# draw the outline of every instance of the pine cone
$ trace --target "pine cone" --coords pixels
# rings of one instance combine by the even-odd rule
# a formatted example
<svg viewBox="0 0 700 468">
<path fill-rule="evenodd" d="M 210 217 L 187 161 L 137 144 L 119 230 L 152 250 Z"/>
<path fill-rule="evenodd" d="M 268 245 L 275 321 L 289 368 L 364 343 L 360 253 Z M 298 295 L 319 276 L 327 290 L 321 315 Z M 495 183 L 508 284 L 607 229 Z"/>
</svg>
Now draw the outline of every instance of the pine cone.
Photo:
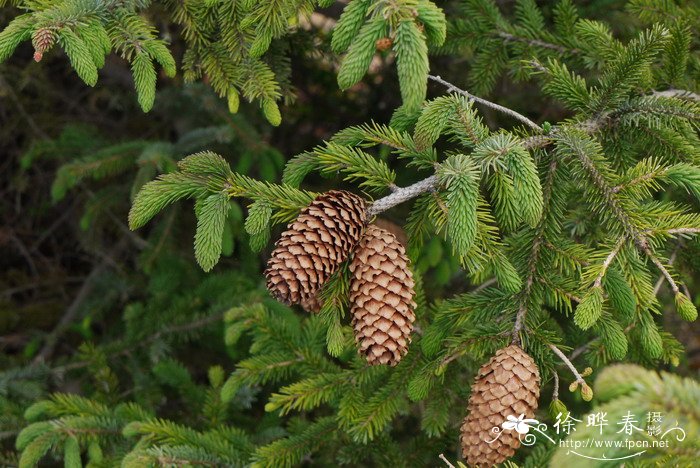
<svg viewBox="0 0 700 468">
<path fill-rule="evenodd" d="M 50 49 L 53 45 L 56 39 L 56 35 L 54 30 L 47 28 L 40 28 L 33 33 L 32 38 L 32 42 L 35 49 L 34 59 L 37 63 L 43 58 L 43 54 Z"/>
<path fill-rule="evenodd" d="M 306 311 L 310 313 L 319 313 L 323 305 L 323 300 L 322 302 L 319 298 L 317 294 L 306 299 L 302 299 L 300 302 L 301 307 Z"/>
<path fill-rule="evenodd" d="M 383 364 L 396 365 L 407 352 L 414 320 L 414 283 L 404 248 L 391 233 L 373 225 L 368 227 L 359 243 L 350 268 L 352 276 L 350 287 L 350 295 L 352 318 L 356 341 L 359 345 L 359 352 L 364 355 L 370 364 Z"/>
<path fill-rule="evenodd" d="M 308 305 L 313 303 L 320 288 L 324 283 L 350 255 L 361 236 L 366 222 L 366 203 L 361 197 L 345 191 L 330 191 L 318 196 L 288 227 L 277 242 L 266 269 L 267 286 L 272 295 L 281 302 L 289 305 L 303 302 Z"/>
<path fill-rule="evenodd" d="M 373 222 L 374 225 L 389 232 L 395 236 L 399 243 L 405 246 L 408 242 L 408 238 L 406 233 L 404 229 L 399 225 L 393 222 L 386 219 L 380 218 L 376 218 Z"/>
<path fill-rule="evenodd" d="M 534 360 L 517 345 L 511 345 L 497 351 L 495 355 L 480 368 L 476 381 L 472 388 L 468 406 L 468 414 L 461 427 L 462 454 L 470 466 L 492 466 L 503 462 L 512 456 L 520 445 L 519 433 L 514 430 L 505 430 L 498 439 L 489 444 L 496 436 L 492 428 L 501 426 L 508 416 L 518 417 L 523 413 L 525 418 L 533 418 L 538 405 L 540 375 Z"/>
</svg>

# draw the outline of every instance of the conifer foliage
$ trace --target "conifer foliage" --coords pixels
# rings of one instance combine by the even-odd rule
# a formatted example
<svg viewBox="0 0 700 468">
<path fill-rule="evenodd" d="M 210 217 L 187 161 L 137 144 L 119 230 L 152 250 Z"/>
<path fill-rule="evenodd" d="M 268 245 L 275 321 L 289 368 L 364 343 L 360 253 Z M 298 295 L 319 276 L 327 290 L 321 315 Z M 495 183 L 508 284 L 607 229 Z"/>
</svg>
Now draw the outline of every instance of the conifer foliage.
<svg viewBox="0 0 700 468">
<path fill-rule="evenodd" d="M 272 43 L 295 30 L 300 16 L 305 17 L 316 8 L 330 5 L 327 0 L 244 1 L 240 2 L 212 1 L 190 2 L 138 0 L 62 0 L 57 2 L 43 1 L 15 2 L 27 12 L 16 17 L 0 34 L 0 63 L 8 58 L 22 42 L 30 39 L 35 50 L 34 58 L 38 63 L 56 44 L 62 49 L 78 76 L 89 86 L 95 86 L 107 55 L 115 52 L 129 63 L 139 104 L 145 113 L 152 108 L 156 94 L 157 64 L 169 78 L 174 77 L 178 67 L 171 51 L 148 18 L 157 5 L 167 11 L 169 21 L 180 28 L 188 47 L 180 61 L 185 81 L 206 80 L 220 97 L 226 97 L 231 113 L 237 112 L 241 95 L 250 101 L 258 101 L 267 121 L 276 126 L 281 122 L 278 100 L 293 98 L 293 91 L 288 87 L 290 70 L 283 48 Z M 375 53 L 375 41 L 393 38 L 404 104 L 415 111 L 425 97 L 428 68 L 428 43 L 437 46 L 444 44 L 447 25 L 443 11 L 429 0 L 413 1 L 372 2 L 368 0 L 352 0 L 342 16 L 333 35 L 332 49 L 338 53 L 348 51 L 341 64 L 337 80 L 341 88 L 345 89 L 360 81 L 365 74 Z"/>
<path fill-rule="evenodd" d="M 188 142 L 138 141 L 102 148 L 60 167 L 52 190 L 57 200 L 82 183 L 135 172 L 127 228 L 160 247 L 168 241 L 168 224 L 187 200 L 193 201 L 194 217 L 194 258 L 204 272 L 196 287 L 177 292 L 192 279 L 165 281 L 154 275 L 147 294 L 123 311 L 130 346 L 150 346 L 147 363 L 120 382 L 109 356 L 140 361 L 129 349 L 84 345 L 82 364 L 97 383 L 91 396 L 15 390 L 8 381 L 31 379 L 38 366 L 0 375 L 0 409 L 22 423 L 15 444 L 19 467 L 31 467 L 46 457 L 62 458 L 66 466 L 277 466 L 294 466 L 310 461 L 322 465 L 435 466 L 441 452 L 475 466 L 490 466 L 514 457 L 531 467 L 562 459 L 559 451 L 522 448 L 516 433 L 503 434 L 495 446 L 485 442 L 509 415 L 548 419 L 537 407 L 564 413 L 639 401 L 650 409 L 664 401 L 689 420 L 687 429 L 697 435 L 699 420 L 690 410 L 698 392 L 694 381 L 644 370 L 638 365 L 679 367 L 687 357 L 675 324 L 696 321 L 698 235 L 700 231 L 700 47 L 697 8 L 678 2 L 633 0 L 618 14 L 630 23 L 624 32 L 603 21 L 585 19 L 571 0 L 560 0 L 542 9 L 532 0 L 518 0 L 509 12 L 493 0 L 442 1 L 448 14 L 429 0 L 352 0 L 345 3 L 329 38 L 320 30 L 317 40 L 338 56 L 337 83 L 343 91 L 362 81 L 375 60 L 385 61 L 377 73 L 390 75 L 395 62 L 397 105 L 389 122 L 371 121 L 342 129 L 314 148 L 290 158 L 272 177 L 252 176 L 247 168 L 274 158 L 264 151 L 242 164 L 206 148 L 216 137 L 187 152 Z M 108 54 L 115 51 L 129 62 L 139 103 L 146 112 L 154 103 L 158 64 L 169 77 L 178 70 L 174 54 L 148 18 L 156 10 L 183 35 L 185 48 L 178 60 L 186 81 L 205 80 L 235 113 L 241 97 L 258 102 L 270 125 L 281 124 L 280 100 L 292 96 L 285 40 L 293 41 L 297 24 L 334 3 L 319 0 L 163 2 L 64 0 L 12 3 L 24 9 L 0 34 L 0 60 L 6 60 L 23 41 L 31 41 L 37 62 L 61 47 L 80 79 L 93 87 Z M 226 357 L 209 368 L 205 383 L 195 381 L 174 351 L 179 339 L 207 341 L 190 330 L 222 321 Z M 194 416 L 180 419 L 157 405 L 173 391 Z M 240 264 L 267 261 L 265 273 L 220 259 L 232 255 L 233 240 L 246 240 Z M 173 323 L 149 338 L 142 334 L 151 316 L 172 318 Z M 176 261 L 167 258 L 144 267 L 176 274 Z M 699 454 L 695 441 L 677 452 L 681 464 Z M 640 460 L 676 462 L 653 450 Z M 401 223 L 390 231 L 379 226 L 382 216 Z M 6 401 L 17 392 L 27 404 L 20 408 Z M 518 89 L 502 101 L 495 89 Z M 118 393 L 117 386 L 133 384 L 135 390 Z M 271 247 L 278 225 L 288 225 Z M 177 322 L 192 310 L 195 322 Z"/>
</svg>

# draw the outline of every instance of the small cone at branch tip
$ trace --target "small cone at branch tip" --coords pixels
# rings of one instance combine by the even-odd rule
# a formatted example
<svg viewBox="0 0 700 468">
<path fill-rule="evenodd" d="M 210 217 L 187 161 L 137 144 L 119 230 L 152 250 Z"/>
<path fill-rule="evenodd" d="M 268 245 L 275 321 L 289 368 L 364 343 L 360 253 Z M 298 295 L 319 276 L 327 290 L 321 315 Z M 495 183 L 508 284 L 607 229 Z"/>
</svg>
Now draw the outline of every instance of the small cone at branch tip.
<svg viewBox="0 0 700 468">
<path fill-rule="evenodd" d="M 391 233 L 372 224 L 367 229 L 359 243 L 350 266 L 351 277 L 350 288 L 350 295 L 352 322 L 359 351 L 371 365 L 383 364 L 396 365 L 407 352 L 415 319 L 414 282 L 404 248 Z"/>
<path fill-rule="evenodd" d="M 552 419 L 556 419 L 562 415 L 567 415 L 569 412 L 567 408 L 563 402 L 557 398 L 557 399 L 552 400 L 549 406 L 549 414 Z"/>
<path fill-rule="evenodd" d="M 316 310 L 315 306 L 319 305 L 316 296 L 321 287 L 338 268 L 340 264 L 347 260 L 361 237 L 366 221 L 366 203 L 361 197 L 346 191 L 330 191 L 318 196 L 309 206 L 302 210 L 296 220 L 290 223 L 277 242 L 269 260 L 265 273 L 268 289 L 273 297 L 287 305 L 300 304 L 307 310 Z"/>
<path fill-rule="evenodd" d="M 468 407 L 468 413 L 461 427 L 461 436 L 462 454 L 470 466 L 492 466 L 503 462 L 514 455 L 521 442 L 518 430 L 501 428 L 502 423 L 508 421 L 509 416 L 519 418 L 522 414 L 525 419 L 533 418 L 538 405 L 540 378 L 538 369 L 533 359 L 517 345 L 511 345 L 497 351 L 495 355 L 481 367 L 471 391 Z M 492 430 L 495 426 L 501 431 L 500 435 Z"/>
<path fill-rule="evenodd" d="M 591 401 L 593 398 L 593 392 L 592 388 L 588 385 L 584 383 L 583 385 L 582 383 L 581 391 L 582 399 L 587 402 Z"/>
<path fill-rule="evenodd" d="M 47 28 L 40 28 L 32 34 L 32 43 L 35 49 L 34 59 L 37 63 L 43 59 L 43 54 L 49 50 L 53 46 L 56 41 L 56 34 L 54 30 Z"/>
<path fill-rule="evenodd" d="M 375 44 L 377 50 L 381 52 L 385 51 L 391 48 L 393 44 L 393 40 L 391 38 L 385 37 L 377 40 Z"/>
</svg>

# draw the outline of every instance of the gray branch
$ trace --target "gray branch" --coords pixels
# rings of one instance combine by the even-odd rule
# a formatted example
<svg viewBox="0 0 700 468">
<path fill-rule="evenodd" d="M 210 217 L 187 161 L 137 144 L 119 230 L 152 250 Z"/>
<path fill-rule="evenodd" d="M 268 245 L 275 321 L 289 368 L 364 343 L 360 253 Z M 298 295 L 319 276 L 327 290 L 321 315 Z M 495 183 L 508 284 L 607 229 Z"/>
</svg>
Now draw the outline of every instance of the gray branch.
<svg viewBox="0 0 700 468">
<path fill-rule="evenodd" d="M 667 97 L 683 99 L 698 101 L 700 101 L 700 94 L 688 90 L 676 89 L 671 89 L 663 91 L 654 91 L 653 94 L 654 96 L 663 97 Z"/>
<path fill-rule="evenodd" d="M 437 187 L 438 180 L 436 174 L 406 187 L 398 187 L 389 195 L 375 201 L 368 209 L 368 216 L 376 215 L 404 202 L 416 197 L 425 192 L 433 190 Z"/>
<path fill-rule="evenodd" d="M 440 76 L 428 75 L 428 78 L 447 87 L 448 93 L 453 92 L 465 96 L 470 100 L 500 112 L 513 118 L 540 132 L 542 131 L 542 128 L 534 122 L 521 114 L 513 110 L 487 100 L 471 94 L 442 79 Z"/>
<path fill-rule="evenodd" d="M 504 32 L 499 32 L 498 36 L 508 41 L 525 43 L 529 45 L 543 48 L 557 51 L 563 54 L 569 53 L 574 54 L 580 53 L 580 50 L 574 48 L 570 48 L 556 44 L 550 43 L 537 39 L 533 39 L 522 37 L 516 36 L 512 34 Z"/>
</svg>

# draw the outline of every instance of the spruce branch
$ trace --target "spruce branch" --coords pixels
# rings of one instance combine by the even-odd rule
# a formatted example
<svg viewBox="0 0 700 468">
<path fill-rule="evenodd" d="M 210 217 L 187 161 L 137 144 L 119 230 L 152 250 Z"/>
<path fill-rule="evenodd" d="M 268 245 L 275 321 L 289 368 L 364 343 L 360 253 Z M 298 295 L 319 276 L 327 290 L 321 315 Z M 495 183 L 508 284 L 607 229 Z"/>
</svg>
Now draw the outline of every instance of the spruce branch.
<svg viewBox="0 0 700 468">
<path fill-rule="evenodd" d="M 570 370 L 576 379 L 575 382 L 582 385 L 586 384 L 584 377 L 578 371 L 573 364 L 567 357 L 558 347 L 553 344 L 549 344 L 549 347 L 562 361 Z"/>
<path fill-rule="evenodd" d="M 567 47 L 536 39 L 518 36 L 500 30 L 497 35 L 501 38 L 505 39 L 506 41 L 519 42 L 527 44 L 531 46 L 553 50 L 565 54 L 569 53 L 572 54 L 577 54 L 581 52 L 579 49 Z"/>
<path fill-rule="evenodd" d="M 582 300 L 582 298 L 574 294 L 559 287 L 554 284 L 549 280 L 547 278 L 539 277 L 538 280 L 541 284 L 545 285 L 549 288 L 556 291 L 566 297 L 572 302 L 576 303 L 580 303 Z"/>
<path fill-rule="evenodd" d="M 653 289 L 655 296 L 659 291 L 663 283 L 665 276 L 662 274 L 658 279 L 656 283 L 655 282 L 654 291 Z M 667 263 L 672 266 L 675 261 L 680 245 L 681 244 L 677 245 L 669 259 Z"/>
<path fill-rule="evenodd" d="M 668 234 L 696 234 L 700 233 L 700 228 L 673 228 L 671 229 L 662 231 Z"/>
<path fill-rule="evenodd" d="M 374 201 L 368 210 L 368 215 L 373 216 L 383 212 L 397 205 L 414 198 L 423 193 L 434 190 L 438 183 L 437 175 L 433 175 L 411 185 L 406 187 L 396 187 L 391 194 L 387 196 Z"/>
<path fill-rule="evenodd" d="M 618 185 L 612 188 L 612 193 L 617 193 L 628 188 L 629 187 L 633 187 L 638 184 L 645 181 L 653 179 L 657 177 L 665 171 L 665 169 L 660 169 L 662 170 L 650 172 L 639 176 L 635 178 L 624 183 Z"/>
<path fill-rule="evenodd" d="M 528 303 L 534 281 L 536 277 L 540 251 L 544 239 L 545 225 L 545 221 L 548 215 L 548 208 L 552 197 L 554 181 L 554 176 L 557 169 L 557 159 L 552 158 L 549 167 L 546 181 L 543 188 L 544 211 L 541 218 L 531 248 L 527 268 L 527 278 L 523 287 L 520 293 L 520 302 L 513 329 L 512 338 L 512 343 L 520 343 L 520 333 L 524 326 L 525 319 L 528 309 Z"/>
<path fill-rule="evenodd" d="M 539 132 L 543 131 L 542 127 L 541 127 L 531 120 L 519 113 L 513 110 L 487 100 L 479 97 L 459 88 L 452 84 L 444 80 L 440 76 L 428 75 L 429 79 L 441 84 L 446 87 L 448 93 L 453 92 L 463 95 L 471 101 L 475 102 L 490 108 L 507 115 L 525 124 L 531 128 Z"/>
<path fill-rule="evenodd" d="M 648 246 L 649 245 L 644 245 L 642 248 L 643 251 L 654 264 L 660 271 L 671 287 L 674 294 L 678 294 L 680 290 L 677 284 L 668 270 L 659 259 L 660 258 L 656 257 Z"/>
<path fill-rule="evenodd" d="M 437 176 L 431 176 L 407 187 L 392 187 L 392 194 L 376 200 L 368 210 L 368 216 L 376 215 L 410 199 L 414 198 L 423 193 L 436 190 L 438 181 Z M 524 123 L 538 132 L 543 132 L 542 128 L 531 120 L 515 111 L 479 97 L 457 87 L 439 76 L 429 75 L 428 78 L 446 87 L 448 92 L 454 92 L 466 97 L 470 100 L 508 115 Z M 539 134 L 530 136 L 522 140 L 522 146 L 526 149 L 531 149 L 545 147 L 552 143 L 559 128 L 553 127 L 548 135 Z M 577 124 L 576 128 L 588 133 L 593 133 L 603 125 L 602 119 L 592 119 Z"/>
<path fill-rule="evenodd" d="M 445 456 L 445 455 L 441 453 L 439 456 L 440 459 L 450 468 L 456 468 Z"/>
<path fill-rule="evenodd" d="M 604 174 L 600 172 L 594 161 L 581 146 L 577 144 L 571 139 L 565 137 L 563 140 L 569 147 L 574 156 L 579 159 L 582 166 L 588 173 L 591 180 L 603 197 L 604 200 L 629 236 L 639 245 L 642 243 L 646 244 L 646 239 L 644 239 L 627 212 L 621 204 L 612 186 L 608 183 Z"/>
<path fill-rule="evenodd" d="M 580 355 L 588 349 L 588 347 L 596 340 L 593 340 L 580 346 L 572 351 L 571 355 L 570 356 L 570 360 L 574 360 Z M 625 330 L 628 331 L 630 330 Z"/>
<path fill-rule="evenodd" d="M 434 175 L 406 187 L 402 187 L 390 186 L 392 193 L 387 196 L 374 201 L 368 210 L 368 215 L 373 216 L 383 212 L 397 205 L 414 198 L 423 193 L 435 190 L 438 185 L 438 178 Z M 447 88 L 447 92 L 454 92 L 464 96 L 468 99 L 508 115 L 526 124 L 537 131 L 542 132 L 542 128 L 526 117 L 512 110 L 482 98 L 473 95 L 461 89 L 438 76 L 429 75 L 428 78 L 441 84 Z M 552 141 L 552 137 L 545 135 L 534 135 L 527 138 L 523 139 L 522 144 L 523 148 L 528 149 L 543 147 L 549 145 Z M 595 127 L 588 124 L 590 128 L 594 129 Z"/>
<path fill-rule="evenodd" d="M 604 276 L 607 270 L 623 246 L 628 237 L 622 236 L 618 241 L 610 253 L 606 258 L 603 263 L 600 271 L 594 282 L 593 287 L 600 287 Z"/>
<path fill-rule="evenodd" d="M 700 101 L 700 94 L 688 90 L 676 89 L 670 89 L 663 91 L 654 91 L 652 96 L 662 97 L 666 97 L 682 99 L 686 99 L 696 101 Z"/>
<path fill-rule="evenodd" d="M 617 193 L 614 188 L 609 184 L 604 174 L 600 172 L 597 166 L 589 155 L 579 147 L 575 145 L 571 145 L 574 155 L 577 156 L 583 167 L 588 171 L 593 183 L 601 194 L 604 200 L 610 209 L 639 250 L 645 254 L 656 266 L 668 282 L 675 294 L 679 293 L 679 288 L 669 271 L 651 250 L 649 241 L 642 231 L 637 228 L 630 215 L 617 197 Z"/>
<path fill-rule="evenodd" d="M 438 187 L 438 178 L 433 175 L 406 187 L 398 187 L 393 184 L 389 187 L 392 193 L 385 197 L 375 200 L 368 210 L 368 216 L 374 216 L 392 208 L 397 205 L 414 198 L 426 192 L 433 191 Z M 429 79 L 446 87 L 448 93 L 454 92 L 463 96 L 472 101 L 493 109 L 519 120 L 538 132 L 544 132 L 541 127 L 526 117 L 513 110 L 474 95 L 441 78 L 440 76 L 428 75 Z M 528 150 L 545 147 L 551 144 L 560 132 L 560 127 L 554 125 L 548 134 L 536 134 L 522 139 L 522 147 Z M 596 132 L 606 123 L 606 119 L 599 116 L 573 125 L 573 128 L 589 134 Z M 685 230 L 676 229 L 666 231 L 670 233 L 696 233 L 700 230 L 689 229 Z M 621 188 L 608 188 L 608 195 L 615 195 Z"/>
</svg>

